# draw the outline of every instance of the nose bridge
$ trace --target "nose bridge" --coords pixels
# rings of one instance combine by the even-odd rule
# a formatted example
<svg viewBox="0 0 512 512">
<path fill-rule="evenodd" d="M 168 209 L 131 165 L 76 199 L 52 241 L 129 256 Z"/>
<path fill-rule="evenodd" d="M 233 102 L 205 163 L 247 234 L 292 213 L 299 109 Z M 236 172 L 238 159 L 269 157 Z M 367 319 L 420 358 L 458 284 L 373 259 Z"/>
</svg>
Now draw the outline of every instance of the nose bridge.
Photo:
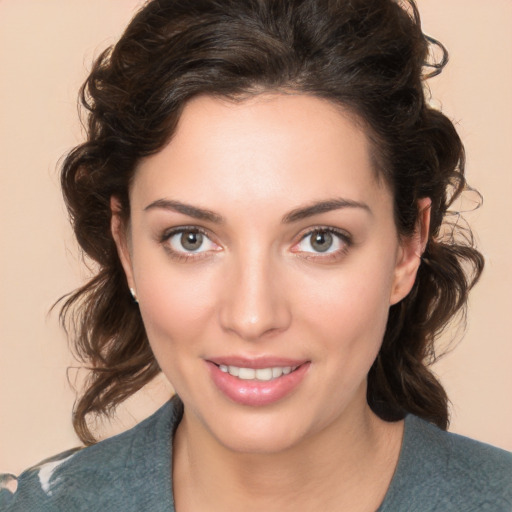
<svg viewBox="0 0 512 512">
<path fill-rule="evenodd" d="M 279 288 L 279 261 L 256 245 L 239 253 L 230 263 L 228 271 L 229 276 L 226 280 L 226 287 L 220 313 L 220 320 L 223 328 L 236 334 L 240 337 L 247 340 L 256 340 L 271 332 L 275 332 L 285 329 L 289 324 L 291 317 L 284 290 Z"/>
</svg>

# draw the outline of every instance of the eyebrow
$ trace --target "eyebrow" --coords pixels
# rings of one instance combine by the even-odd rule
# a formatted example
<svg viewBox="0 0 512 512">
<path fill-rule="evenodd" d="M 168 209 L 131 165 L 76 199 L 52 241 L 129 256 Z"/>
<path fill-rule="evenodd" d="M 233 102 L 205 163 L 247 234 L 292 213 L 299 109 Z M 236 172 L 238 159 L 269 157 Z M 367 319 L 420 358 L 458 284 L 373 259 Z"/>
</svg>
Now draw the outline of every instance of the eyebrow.
<svg viewBox="0 0 512 512">
<path fill-rule="evenodd" d="M 282 220 L 283 223 L 292 223 L 316 215 L 344 208 L 357 208 L 362 209 L 370 214 L 373 214 L 370 208 L 367 204 L 360 202 L 342 198 L 336 198 L 334 199 L 324 200 L 316 202 L 308 206 L 296 209 L 293 210 L 284 216 Z"/>
<path fill-rule="evenodd" d="M 315 202 L 308 206 L 295 209 L 286 214 L 282 219 L 282 223 L 289 224 L 316 215 L 345 208 L 359 208 L 372 214 L 370 207 L 364 203 L 342 198 L 337 198 Z M 166 199 L 158 199 L 144 208 L 144 211 L 155 209 L 160 209 L 169 210 L 186 215 L 199 220 L 209 221 L 216 224 L 221 224 L 225 222 L 224 218 L 218 214 L 209 210 L 190 205 L 179 201 Z"/>
<path fill-rule="evenodd" d="M 173 200 L 164 199 L 160 199 L 151 203 L 143 209 L 146 211 L 153 209 L 163 209 L 177 212 L 199 220 L 209 221 L 216 224 L 224 223 L 224 218 L 221 216 L 209 210 L 201 208 Z"/>
</svg>

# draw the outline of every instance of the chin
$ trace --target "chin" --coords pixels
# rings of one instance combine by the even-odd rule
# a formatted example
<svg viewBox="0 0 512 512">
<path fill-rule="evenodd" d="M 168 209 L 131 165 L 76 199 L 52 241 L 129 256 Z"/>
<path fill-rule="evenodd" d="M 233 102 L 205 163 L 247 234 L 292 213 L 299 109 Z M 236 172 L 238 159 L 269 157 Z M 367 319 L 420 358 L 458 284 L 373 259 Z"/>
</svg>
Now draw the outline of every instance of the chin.
<svg viewBox="0 0 512 512">
<path fill-rule="evenodd" d="M 288 421 L 283 419 L 279 420 L 274 421 L 241 421 L 235 425 L 221 425 L 220 422 L 215 425 L 215 431 L 210 432 L 224 448 L 236 453 L 253 454 L 274 454 L 286 451 L 301 443 L 305 436 L 305 432 L 292 429 Z"/>
<path fill-rule="evenodd" d="M 184 404 L 184 417 L 182 421 L 186 431 L 198 438 L 202 438 L 203 442 L 215 444 L 220 447 L 235 453 L 256 454 L 271 454 L 285 451 L 300 443 L 302 439 L 310 433 L 314 424 L 310 419 L 315 417 L 312 410 L 308 415 L 302 403 L 297 404 L 294 400 L 272 404 L 271 406 L 254 407 L 237 404 L 224 397 L 206 393 L 200 398 L 178 393 Z"/>
</svg>

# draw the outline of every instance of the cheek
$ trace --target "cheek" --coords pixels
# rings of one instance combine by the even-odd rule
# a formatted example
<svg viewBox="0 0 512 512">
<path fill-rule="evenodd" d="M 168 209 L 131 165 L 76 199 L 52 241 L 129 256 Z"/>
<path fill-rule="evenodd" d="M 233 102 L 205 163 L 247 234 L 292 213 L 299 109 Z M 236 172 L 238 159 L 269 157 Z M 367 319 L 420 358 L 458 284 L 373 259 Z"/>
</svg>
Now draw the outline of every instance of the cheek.
<svg viewBox="0 0 512 512">
<path fill-rule="evenodd" d="M 360 354 L 366 351 L 376 354 L 382 341 L 387 321 L 389 309 L 389 301 L 393 280 L 393 266 L 391 261 L 379 264 L 370 261 L 346 266 L 321 279 L 312 280 L 297 287 L 297 296 L 296 309 L 301 311 L 299 317 L 309 324 L 308 329 L 325 334 L 325 339 L 345 350 Z"/>
<path fill-rule="evenodd" d="M 144 269 L 151 269 L 151 271 L 141 271 L 136 277 L 139 305 L 149 339 L 156 356 L 163 351 L 180 349 L 180 345 L 186 347 L 192 347 L 194 342 L 204 330 L 205 326 L 214 315 L 216 288 L 209 272 L 178 265 L 173 265 L 166 261 L 152 261 L 151 264 L 138 266 Z"/>
</svg>

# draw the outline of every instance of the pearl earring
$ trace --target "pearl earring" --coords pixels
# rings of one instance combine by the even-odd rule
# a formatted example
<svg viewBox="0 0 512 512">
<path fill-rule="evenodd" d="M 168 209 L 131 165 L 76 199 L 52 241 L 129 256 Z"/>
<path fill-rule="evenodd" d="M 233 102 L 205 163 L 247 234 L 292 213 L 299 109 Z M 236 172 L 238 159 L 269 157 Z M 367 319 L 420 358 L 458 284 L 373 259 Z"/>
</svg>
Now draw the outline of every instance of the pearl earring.
<svg viewBox="0 0 512 512">
<path fill-rule="evenodd" d="M 138 303 L 137 297 L 136 294 L 135 289 L 130 287 L 129 289 L 134 301 L 137 303 Z"/>
</svg>

